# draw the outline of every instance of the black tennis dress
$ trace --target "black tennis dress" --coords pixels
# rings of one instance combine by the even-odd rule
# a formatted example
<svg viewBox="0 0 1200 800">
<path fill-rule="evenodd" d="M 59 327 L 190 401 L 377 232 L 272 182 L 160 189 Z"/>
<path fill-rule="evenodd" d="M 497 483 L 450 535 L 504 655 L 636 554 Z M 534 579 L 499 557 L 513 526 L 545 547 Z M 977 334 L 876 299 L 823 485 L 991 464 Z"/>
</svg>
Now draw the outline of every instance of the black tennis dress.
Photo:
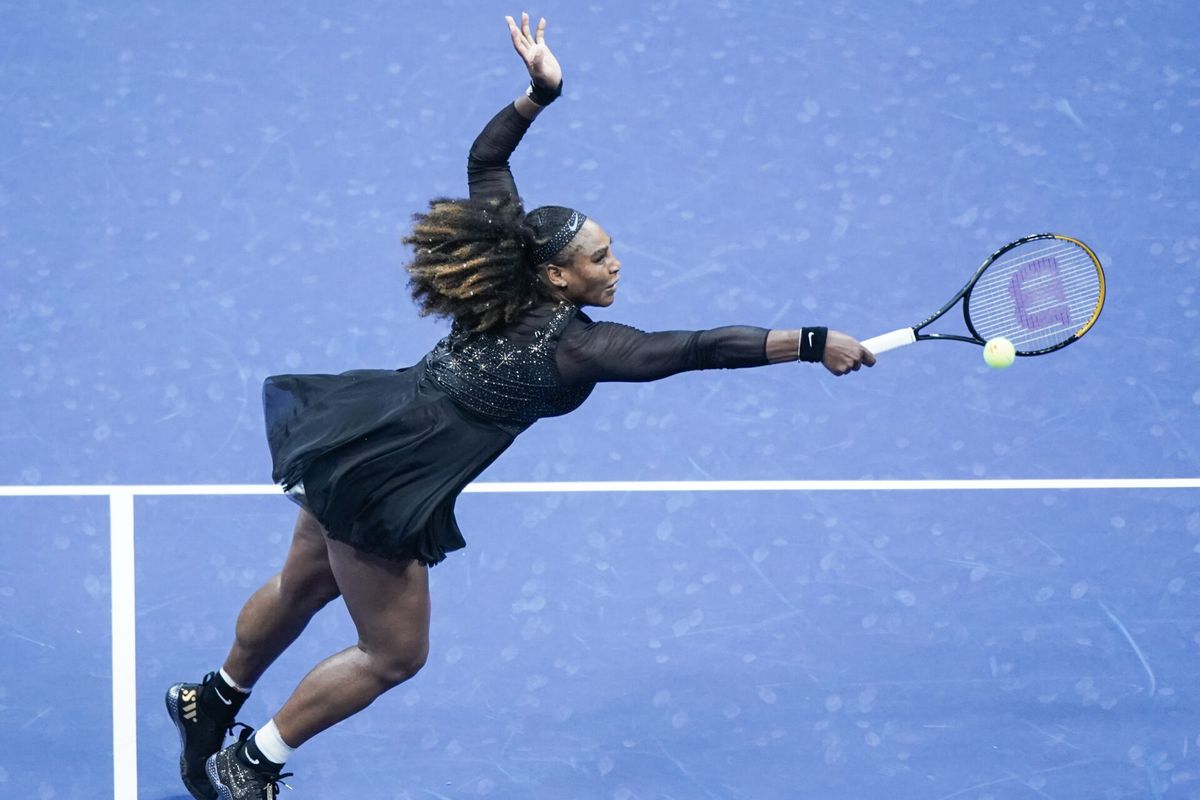
<svg viewBox="0 0 1200 800">
<path fill-rule="evenodd" d="M 739 325 L 710 330 L 647 333 L 616 323 L 594 322 L 575 306 L 565 302 L 534 308 L 500 332 L 468 333 L 455 327 L 415 366 L 397 370 L 357 370 L 337 375 L 277 375 L 265 380 L 264 409 L 275 482 L 317 517 L 333 539 L 386 558 L 435 564 L 466 544 L 453 513 L 458 494 L 539 418 L 566 414 L 582 404 L 599 381 L 647 382 L 690 370 L 766 365 L 766 329 Z M 531 124 L 510 105 L 495 115 L 473 144 L 467 166 L 472 197 L 504 192 L 517 195 L 507 160 Z"/>
</svg>

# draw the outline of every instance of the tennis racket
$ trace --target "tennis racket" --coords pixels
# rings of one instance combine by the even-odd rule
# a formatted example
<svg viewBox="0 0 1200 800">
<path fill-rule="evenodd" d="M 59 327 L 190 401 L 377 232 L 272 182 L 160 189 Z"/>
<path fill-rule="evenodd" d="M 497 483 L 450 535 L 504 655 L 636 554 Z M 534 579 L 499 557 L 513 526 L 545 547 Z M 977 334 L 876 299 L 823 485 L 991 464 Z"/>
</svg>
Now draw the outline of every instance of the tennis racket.
<svg viewBox="0 0 1200 800">
<path fill-rule="evenodd" d="M 1105 301 L 1105 277 L 1099 259 L 1085 243 L 1071 237 L 1043 232 L 1021 238 L 1000 248 L 985 260 L 962 289 L 938 311 L 915 326 L 892 331 L 861 342 L 867 349 L 876 354 L 924 340 L 952 340 L 984 345 L 989 339 L 1004 337 L 1013 343 L 1017 356 L 1035 356 L 1058 350 L 1079 339 L 1095 325 Z M 921 332 L 961 301 L 968 335 Z"/>
</svg>

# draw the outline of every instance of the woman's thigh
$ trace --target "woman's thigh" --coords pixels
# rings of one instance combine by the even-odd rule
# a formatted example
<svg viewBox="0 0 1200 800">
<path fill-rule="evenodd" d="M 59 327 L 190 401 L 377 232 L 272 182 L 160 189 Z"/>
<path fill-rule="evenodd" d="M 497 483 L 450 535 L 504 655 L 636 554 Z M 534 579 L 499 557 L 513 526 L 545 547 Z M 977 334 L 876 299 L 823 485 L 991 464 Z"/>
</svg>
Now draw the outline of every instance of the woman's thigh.
<svg viewBox="0 0 1200 800">
<path fill-rule="evenodd" d="M 296 521 L 291 545 L 280 574 L 280 590 L 289 595 L 327 602 L 341 593 L 330 564 L 326 533 L 317 519 L 307 509 L 301 509 Z"/>
<path fill-rule="evenodd" d="M 343 543 L 326 538 L 330 566 L 359 636 L 361 646 L 368 651 L 390 651 L 405 650 L 411 655 L 413 649 L 427 650 L 431 607 L 428 585 L 428 567 L 415 560 L 398 562 L 363 552 Z"/>
</svg>

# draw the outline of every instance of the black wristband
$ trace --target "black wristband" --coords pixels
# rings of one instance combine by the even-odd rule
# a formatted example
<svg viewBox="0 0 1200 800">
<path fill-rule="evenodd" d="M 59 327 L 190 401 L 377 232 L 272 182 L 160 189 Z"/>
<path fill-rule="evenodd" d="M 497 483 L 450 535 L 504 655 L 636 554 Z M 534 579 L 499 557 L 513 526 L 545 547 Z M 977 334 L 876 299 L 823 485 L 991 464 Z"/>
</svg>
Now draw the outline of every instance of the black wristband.
<svg viewBox="0 0 1200 800">
<path fill-rule="evenodd" d="M 561 80 L 556 88 L 552 89 L 539 86 L 531 80 L 530 85 L 526 92 L 527 97 L 536 104 L 543 107 L 548 106 L 561 95 L 563 84 Z"/>
<path fill-rule="evenodd" d="M 806 327 L 801 329 L 798 351 L 798 360 L 806 362 L 822 362 L 827 338 L 828 329 L 824 327 Z"/>
</svg>

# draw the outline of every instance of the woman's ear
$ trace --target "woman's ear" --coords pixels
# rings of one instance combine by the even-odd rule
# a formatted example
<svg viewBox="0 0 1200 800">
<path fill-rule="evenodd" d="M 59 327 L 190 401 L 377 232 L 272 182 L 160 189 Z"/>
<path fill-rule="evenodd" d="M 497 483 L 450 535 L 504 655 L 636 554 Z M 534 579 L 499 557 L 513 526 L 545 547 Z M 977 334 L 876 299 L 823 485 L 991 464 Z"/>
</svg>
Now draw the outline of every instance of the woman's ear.
<svg viewBox="0 0 1200 800">
<path fill-rule="evenodd" d="M 560 289 L 565 289 L 568 284 L 563 272 L 562 268 L 553 264 L 549 264 L 546 269 L 546 275 L 550 284 Z"/>
</svg>

